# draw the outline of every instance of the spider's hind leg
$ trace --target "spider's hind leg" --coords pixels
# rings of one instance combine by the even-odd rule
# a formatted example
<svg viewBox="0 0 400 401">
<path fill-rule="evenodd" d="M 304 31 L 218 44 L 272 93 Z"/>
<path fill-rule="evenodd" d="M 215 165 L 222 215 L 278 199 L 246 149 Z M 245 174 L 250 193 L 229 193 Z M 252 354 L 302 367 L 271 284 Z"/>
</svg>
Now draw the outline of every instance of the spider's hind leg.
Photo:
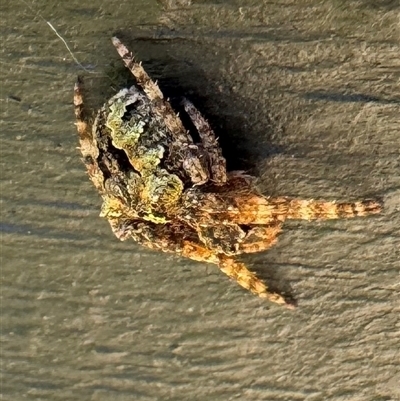
<svg viewBox="0 0 400 401">
<path fill-rule="evenodd" d="M 227 182 L 226 161 L 222 154 L 222 152 L 214 132 L 208 122 L 188 99 L 184 98 L 182 104 L 186 112 L 189 116 L 198 132 L 204 148 L 208 155 L 209 159 L 212 180 L 217 184 L 223 184 Z"/>
</svg>

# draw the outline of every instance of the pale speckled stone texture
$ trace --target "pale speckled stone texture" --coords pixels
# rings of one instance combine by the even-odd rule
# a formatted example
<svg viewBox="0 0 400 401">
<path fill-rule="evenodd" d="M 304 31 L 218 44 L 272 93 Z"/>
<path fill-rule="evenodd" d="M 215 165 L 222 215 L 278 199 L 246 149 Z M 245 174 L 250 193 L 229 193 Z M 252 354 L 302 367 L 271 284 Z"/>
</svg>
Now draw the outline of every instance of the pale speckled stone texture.
<svg viewBox="0 0 400 401">
<path fill-rule="evenodd" d="M 391 401 L 400 399 L 399 313 L 400 309 L 400 173 L 399 137 L 400 87 L 399 7 L 395 1 L 210 1 L 128 1 L 12 2 L 1 2 L 1 159 L 2 235 L 1 283 L 3 398 L 15 400 L 146 400 Z M 252 168 L 261 176 L 260 187 L 267 193 L 342 200 L 381 196 L 386 204 L 384 214 L 366 219 L 318 223 L 294 222 L 287 224 L 277 246 L 266 253 L 245 258 L 248 265 L 281 290 L 289 291 L 298 299 L 299 307 L 295 312 L 264 303 L 228 281 L 216 268 L 141 249 L 131 242 L 118 243 L 105 221 L 97 217 L 100 201 L 79 160 L 72 105 L 73 84 L 78 73 L 85 75 L 91 104 L 97 107 L 129 80 L 109 39 L 117 32 L 171 97 L 185 93 L 209 118 L 220 138 L 231 168 Z M 95 74 L 85 73 L 74 63 L 64 46 L 37 12 L 61 33 L 80 62 Z"/>
</svg>

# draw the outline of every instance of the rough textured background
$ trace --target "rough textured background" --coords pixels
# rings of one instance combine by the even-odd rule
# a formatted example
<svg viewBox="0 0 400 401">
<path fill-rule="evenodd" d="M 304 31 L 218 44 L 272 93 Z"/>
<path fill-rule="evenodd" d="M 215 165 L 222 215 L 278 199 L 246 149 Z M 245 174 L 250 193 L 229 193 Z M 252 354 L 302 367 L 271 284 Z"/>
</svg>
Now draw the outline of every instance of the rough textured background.
<svg viewBox="0 0 400 401">
<path fill-rule="evenodd" d="M 230 0 L 90 1 L 3 0 L 0 4 L 2 41 L 0 53 L 1 107 L 1 326 L 2 392 L 4 400 L 290 400 L 379 401 L 400 400 L 400 278 L 400 122 L 400 8 L 397 1 Z M 209 118 L 218 132 L 231 168 L 251 168 L 261 176 L 260 185 L 267 193 L 316 198 L 349 200 L 380 195 L 385 202 L 385 213 L 374 218 L 320 223 L 293 222 L 287 225 L 277 246 L 266 253 L 245 258 L 248 264 L 278 289 L 291 292 L 298 300 L 300 308 L 293 312 L 263 302 L 231 283 L 214 267 L 148 251 L 129 242 L 120 244 L 113 236 L 106 222 L 98 217 L 100 201 L 79 160 L 72 108 L 72 88 L 77 73 L 84 75 L 90 104 L 97 107 L 129 79 L 108 38 L 118 32 L 171 97 L 185 93 Z M 80 70 L 46 20 L 67 40 L 75 56 L 91 73 Z"/>
</svg>

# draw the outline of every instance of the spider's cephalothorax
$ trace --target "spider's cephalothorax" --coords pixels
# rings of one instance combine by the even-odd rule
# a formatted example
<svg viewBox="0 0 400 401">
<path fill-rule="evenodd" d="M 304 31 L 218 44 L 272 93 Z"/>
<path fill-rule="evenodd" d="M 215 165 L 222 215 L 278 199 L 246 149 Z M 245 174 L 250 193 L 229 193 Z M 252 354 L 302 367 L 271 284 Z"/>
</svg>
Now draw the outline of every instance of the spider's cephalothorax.
<svg viewBox="0 0 400 401">
<path fill-rule="evenodd" d="M 253 177 L 240 172 L 226 172 L 226 163 L 213 130 L 192 103 L 184 99 L 183 106 L 198 132 L 200 143 L 195 142 L 156 84 L 149 77 L 141 65 L 135 61 L 130 52 L 117 38 L 113 38 L 113 43 L 124 62 L 136 79 L 138 85 L 120 91 L 107 102 L 98 112 L 93 126 L 89 125 L 83 111 L 83 102 L 80 79 L 75 85 L 74 100 L 77 129 L 80 137 L 80 149 L 90 178 L 103 198 L 101 216 L 108 219 L 115 235 L 122 240 L 130 238 L 147 247 L 173 253 L 196 260 L 217 264 L 223 272 L 256 295 L 292 308 L 294 304 L 279 294 L 270 291 L 267 286 L 234 257 L 239 254 L 263 251 L 275 244 L 285 219 L 331 219 L 363 216 L 380 212 L 381 207 L 378 202 L 369 200 L 352 203 L 344 203 L 265 197 L 255 189 Z"/>
</svg>

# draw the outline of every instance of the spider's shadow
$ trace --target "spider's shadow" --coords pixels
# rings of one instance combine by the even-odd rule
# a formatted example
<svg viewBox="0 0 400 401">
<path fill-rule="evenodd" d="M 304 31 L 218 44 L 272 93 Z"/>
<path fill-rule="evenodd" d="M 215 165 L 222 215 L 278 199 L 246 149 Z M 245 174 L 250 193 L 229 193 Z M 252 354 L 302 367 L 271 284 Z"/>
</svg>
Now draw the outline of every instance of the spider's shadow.
<svg viewBox="0 0 400 401">
<path fill-rule="evenodd" d="M 288 304 L 295 306 L 297 306 L 297 300 L 294 295 L 292 284 L 288 274 L 276 267 L 276 263 L 270 264 L 265 258 L 265 253 L 261 252 L 262 253 L 250 255 L 243 255 L 240 260 L 248 265 L 251 265 L 251 270 L 266 283 L 269 291 L 278 293 L 283 296 Z M 246 263 L 248 258 L 250 258 L 250 263 Z"/>
<path fill-rule="evenodd" d="M 282 147 L 273 141 L 277 130 L 267 113 L 268 107 L 263 99 L 263 115 L 258 117 L 257 113 L 260 109 L 260 104 L 244 98 L 238 93 L 234 93 L 229 87 L 229 83 L 221 81 L 218 73 L 213 76 L 208 75 L 195 64 L 191 59 L 201 59 L 201 54 L 195 55 L 193 49 L 193 43 L 179 40 L 178 47 L 176 41 L 172 44 L 163 40 L 149 39 L 135 39 L 134 35 L 124 34 L 117 35 L 127 47 L 133 51 L 151 77 L 156 80 L 165 96 L 169 99 L 174 109 L 179 112 L 184 124 L 189 129 L 193 128 L 190 120 L 180 105 L 180 101 L 185 97 L 189 99 L 209 122 L 218 138 L 223 154 L 227 161 L 228 170 L 244 170 L 257 175 L 257 167 L 259 162 L 283 151 Z M 112 81 L 110 92 L 105 96 L 104 92 L 98 97 L 107 98 L 123 87 L 127 87 L 136 84 L 135 80 L 116 55 L 106 72 Z M 261 118 L 264 123 L 262 129 L 255 128 L 254 119 Z"/>
</svg>

